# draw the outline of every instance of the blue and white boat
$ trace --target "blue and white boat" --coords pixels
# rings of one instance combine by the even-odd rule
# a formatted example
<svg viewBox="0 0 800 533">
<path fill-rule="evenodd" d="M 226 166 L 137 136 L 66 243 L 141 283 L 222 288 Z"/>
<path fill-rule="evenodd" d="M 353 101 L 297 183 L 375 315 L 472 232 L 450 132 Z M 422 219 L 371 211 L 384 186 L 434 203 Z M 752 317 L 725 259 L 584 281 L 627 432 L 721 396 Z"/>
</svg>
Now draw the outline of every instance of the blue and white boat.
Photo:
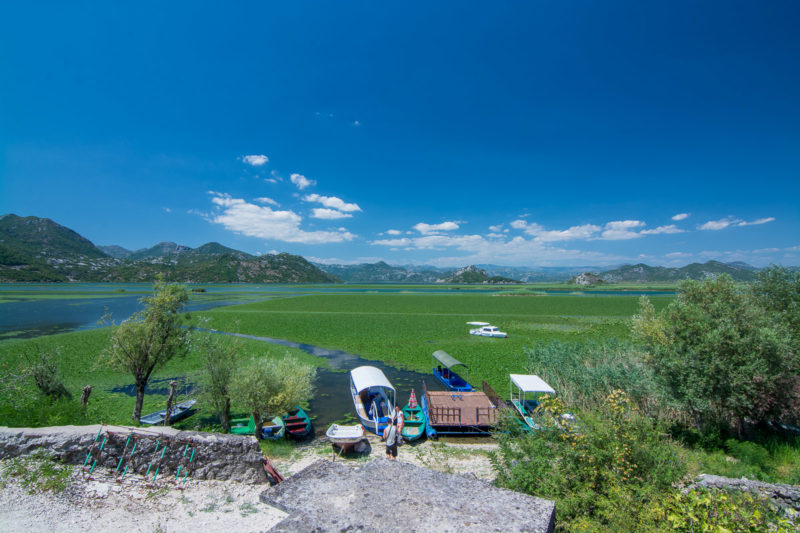
<svg viewBox="0 0 800 533">
<path fill-rule="evenodd" d="M 434 361 L 434 365 L 433 372 L 434 376 L 450 390 L 461 392 L 467 392 L 476 390 L 468 381 L 468 369 L 467 365 L 457 360 L 442 350 L 438 350 L 432 354 Z M 463 377 L 454 371 L 453 368 L 458 368 L 459 372 L 463 373 L 465 377 Z"/>
<path fill-rule="evenodd" d="M 350 387 L 356 413 L 363 427 L 367 430 L 382 436 L 383 429 L 390 423 L 394 410 L 396 392 L 392 385 L 380 369 L 370 366 L 361 366 L 350 371 Z"/>
</svg>

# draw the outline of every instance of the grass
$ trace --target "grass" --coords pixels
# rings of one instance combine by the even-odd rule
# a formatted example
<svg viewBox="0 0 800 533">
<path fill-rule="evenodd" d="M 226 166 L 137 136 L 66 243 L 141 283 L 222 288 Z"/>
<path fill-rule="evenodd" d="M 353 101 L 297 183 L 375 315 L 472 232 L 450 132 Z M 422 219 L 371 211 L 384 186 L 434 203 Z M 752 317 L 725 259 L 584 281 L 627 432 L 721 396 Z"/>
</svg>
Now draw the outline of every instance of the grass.
<svg viewBox="0 0 800 533">
<path fill-rule="evenodd" d="M 136 397 L 112 389 L 132 386 L 132 375 L 100 365 L 98 361 L 100 353 L 108 346 L 111 333 L 109 327 L 91 330 L 27 339 L 0 341 L 0 410 L 0 418 L 9 426 L 37 426 L 98 423 L 111 424 L 130 424 Z M 73 399 L 54 402 L 39 396 L 32 381 L 23 377 L 26 362 L 25 354 L 34 355 L 40 350 L 54 353 L 60 346 L 60 355 L 57 362 L 60 376 Z M 154 381 L 175 378 L 184 378 L 191 383 L 196 383 L 202 364 L 201 354 L 193 350 L 186 357 L 173 359 L 151 377 L 151 388 Z M 317 366 L 325 365 L 324 361 L 299 350 L 241 338 L 243 351 L 242 359 L 254 355 L 271 358 L 281 357 L 287 352 L 303 362 Z M 202 427 L 212 426 L 216 421 L 211 412 L 202 412 L 175 425 L 180 429 L 192 429 L 199 422 Z M 165 408 L 166 395 L 145 394 L 143 414 Z M 87 410 L 83 412 L 78 403 L 82 388 L 87 384 L 93 386 Z M 224 342 L 233 342 L 233 338 L 223 337 Z M 208 333 L 196 332 L 192 335 L 212 335 Z"/>
<path fill-rule="evenodd" d="M 31 494 L 44 491 L 61 492 L 69 486 L 73 467 L 62 463 L 54 459 L 49 453 L 41 449 L 34 454 L 26 457 L 19 457 L 11 459 L 3 466 L 2 477 L 5 480 L 9 478 L 18 478 L 22 486 L 28 490 Z"/>
<path fill-rule="evenodd" d="M 230 330 L 238 320 L 242 333 L 282 338 L 332 349 L 340 349 L 370 359 L 384 361 L 395 366 L 423 372 L 430 371 L 432 351 L 443 349 L 469 366 L 471 382 L 479 384 L 483 378 L 499 392 L 507 389 L 509 372 L 523 372 L 524 347 L 548 340 L 586 341 L 628 337 L 628 319 L 638 310 L 638 298 L 633 295 L 552 295 L 528 297 L 496 297 L 490 294 L 432 294 L 381 293 L 365 294 L 312 295 L 288 299 L 273 300 L 219 308 L 196 314 L 208 317 L 214 329 Z M 469 335 L 466 321 L 490 321 L 509 334 L 509 339 L 490 339 Z M 660 310 L 672 297 L 652 297 L 653 304 Z"/>
</svg>

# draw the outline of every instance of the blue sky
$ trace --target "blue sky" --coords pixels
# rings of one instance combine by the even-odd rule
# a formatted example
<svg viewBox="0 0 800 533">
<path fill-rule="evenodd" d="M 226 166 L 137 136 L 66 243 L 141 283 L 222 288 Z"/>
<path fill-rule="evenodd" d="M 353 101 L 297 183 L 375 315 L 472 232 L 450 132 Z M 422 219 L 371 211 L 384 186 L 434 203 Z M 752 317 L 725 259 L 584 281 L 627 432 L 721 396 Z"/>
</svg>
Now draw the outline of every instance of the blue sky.
<svg viewBox="0 0 800 533">
<path fill-rule="evenodd" d="M 635 262 L 676 266 L 707 259 L 800 265 L 800 2 L 766 2 L 378 2 L 240 2 L 224 6 L 217 3 L 11 3 L 0 8 L 0 212 L 51 218 L 99 244 L 117 244 L 133 250 L 167 240 L 195 247 L 211 240 L 252 253 L 290 252 L 323 262 L 351 263 L 384 260 L 393 264 L 610 265 Z"/>
</svg>

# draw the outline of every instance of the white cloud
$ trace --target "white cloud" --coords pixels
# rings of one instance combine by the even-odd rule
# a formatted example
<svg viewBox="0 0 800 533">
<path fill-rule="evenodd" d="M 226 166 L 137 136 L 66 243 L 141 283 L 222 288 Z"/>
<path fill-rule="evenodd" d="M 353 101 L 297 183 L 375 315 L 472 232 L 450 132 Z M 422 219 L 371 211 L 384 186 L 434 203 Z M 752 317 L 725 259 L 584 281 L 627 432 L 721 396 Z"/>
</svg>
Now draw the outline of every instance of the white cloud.
<svg viewBox="0 0 800 533">
<path fill-rule="evenodd" d="M 639 233 L 643 235 L 656 234 L 672 234 L 683 233 L 686 231 L 679 228 L 676 225 L 672 224 L 671 225 L 661 226 L 653 229 L 647 230 L 643 230 Z"/>
<path fill-rule="evenodd" d="M 679 221 L 687 219 L 690 215 L 689 213 L 679 213 L 670 218 L 674 221 Z"/>
<path fill-rule="evenodd" d="M 510 223 L 511 227 L 517 229 L 523 229 L 527 226 L 527 222 L 525 220 L 517 219 L 519 220 L 515 220 Z"/>
<path fill-rule="evenodd" d="M 538 242 L 553 242 L 573 240 L 587 240 L 593 237 L 595 233 L 601 230 L 600 226 L 589 224 L 573 226 L 565 230 L 553 230 L 545 231 L 539 224 L 529 224 L 526 229 L 526 233 L 533 235 Z"/>
<path fill-rule="evenodd" d="M 212 222 L 221 225 L 231 231 L 247 236 L 265 239 L 307 244 L 319 244 L 340 242 L 353 240 L 356 236 L 345 230 L 340 229 L 336 231 L 305 231 L 299 228 L 303 217 L 289 210 L 274 210 L 269 207 L 252 204 L 242 199 L 234 198 L 227 194 L 210 191 L 215 209 L 207 218 Z"/>
<path fill-rule="evenodd" d="M 352 125 L 357 127 L 361 125 L 360 121 L 356 120 L 352 123 L 354 124 Z"/>
<path fill-rule="evenodd" d="M 290 174 L 290 181 L 295 185 L 296 185 L 299 190 L 302 190 L 310 186 L 316 185 L 316 181 L 307 179 L 305 176 L 297 173 Z"/>
<path fill-rule="evenodd" d="M 270 160 L 266 155 L 260 154 L 258 155 L 246 155 L 241 157 L 240 160 L 249 165 L 259 167 L 257 166 L 262 166 Z"/>
<path fill-rule="evenodd" d="M 732 218 L 727 218 L 714 221 L 709 221 L 703 224 L 698 226 L 698 229 L 703 230 L 712 230 L 714 231 L 724 229 L 732 224 Z"/>
<path fill-rule="evenodd" d="M 167 207 L 163 207 L 163 209 L 166 213 L 170 213 L 172 212 L 171 208 Z"/>
<path fill-rule="evenodd" d="M 401 235 L 402 233 L 402 231 L 394 229 L 390 229 L 385 232 L 388 235 L 394 235 L 392 236 Z"/>
<path fill-rule="evenodd" d="M 310 194 L 303 197 L 303 200 L 309 202 L 317 202 L 328 208 L 335 209 L 345 212 L 359 212 L 363 210 L 355 203 L 347 203 L 337 197 L 329 197 L 316 194 Z"/>
<path fill-rule="evenodd" d="M 720 230 L 729 227 L 737 227 L 759 225 L 771 222 L 776 218 L 772 217 L 761 218 L 753 221 L 745 221 L 729 215 L 728 217 L 714 221 L 710 221 L 698 226 L 698 229 L 703 230 Z"/>
<path fill-rule="evenodd" d="M 608 240 L 623 240 L 641 237 L 639 232 L 633 230 L 646 226 L 645 222 L 636 220 L 625 220 L 623 221 L 616 221 L 608 222 L 605 226 L 605 228 L 601 235 L 601 239 Z"/>
<path fill-rule="evenodd" d="M 759 225 L 771 222 L 775 220 L 775 218 L 773 217 L 765 217 L 767 218 L 763 218 L 748 222 L 746 221 L 741 221 L 736 225 L 738 226 L 742 226 Z"/>
<path fill-rule="evenodd" d="M 352 214 L 344 213 L 335 209 L 321 208 L 314 208 L 311 215 L 313 218 L 333 220 L 336 219 L 348 218 L 352 218 Z"/>
<path fill-rule="evenodd" d="M 683 252 L 671 252 L 673 253 L 668 253 L 664 256 L 672 259 L 677 258 L 687 258 L 692 257 L 692 254 Z"/>
<path fill-rule="evenodd" d="M 266 197 L 261 197 L 259 198 L 255 198 L 254 201 L 264 204 L 275 205 L 273 206 L 278 206 L 279 204 L 278 202 L 270 198 Z"/>
<path fill-rule="evenodd" d="M 412 227 L 423 235 L 428 235 L 443 231 L 451 231 L 456 230 L 460 227 L 457 222 L 451 221 L 447 221 L 442 223 L 433 225 L 420 222 Z"/>
<path fill-rule="evenodd" d="M 489 230 L 493 233 L 500 233 L 503 229 L 503 225 L 501 224 L 497 224 L 499 225 L 495 225 L 489 226 Z"/>
<path fill-rule="evenodd" d="M 371 244 L 376 245 L 396 247 L 403 247 L 411 245 L 414 242 L 408 238 L 401 238 L 399 239 L 382 239 L 376 240 L 371 242 Z"/>
</svg>

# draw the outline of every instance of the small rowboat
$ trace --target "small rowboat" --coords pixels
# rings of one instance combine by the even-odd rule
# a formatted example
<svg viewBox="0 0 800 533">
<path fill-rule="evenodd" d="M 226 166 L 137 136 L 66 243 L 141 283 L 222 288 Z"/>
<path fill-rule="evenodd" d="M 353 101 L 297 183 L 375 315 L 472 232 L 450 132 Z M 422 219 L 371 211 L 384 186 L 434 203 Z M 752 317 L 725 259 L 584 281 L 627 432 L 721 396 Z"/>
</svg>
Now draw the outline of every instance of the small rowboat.
<svg viewBox="0 0 800 533">
<path fill-rule="evenodd" d="M 427 423 L 426 422 L 426 418 L 420 407 L 410 407 L 407 404 L 402 410 L 404 418 L 404 423 L 401 435 L 406 442 L 411 442 L 419 439 L 425 432 Z"/>
<path fill-rule="evenodd" d="M 362 425 L 344 426 L 333 424 L 327 430 L 326 435 L 332 444 L 335 444 L 341 447 L 350 446 L 356 444 L 365 438 L 365 431 Z"/>
<path fill-rule="evenodd" d="M 177 404 L 172 407 L 170 417 L 170 423 L 183 419 L 191 414 L 191 409 L 197 400 L 191 399 Z M 166 409 L 164 409 L 139 418 L 141 422 L 139 423 L 153 425 L 163 423 L 166 416 Z"/>
<path fill-rule="evenodd" d="M 281 418 L 286 429 L 286 433 L 289 438 L 296 440 L 300 440 L 308 436 L 311 432 L 312 425 L 309 417 L 305 411 L 299 406 L 295 406 L 295 408 Z"/>
<path fill-rule="evenodd" d="M 262 430 L 262 439 L 276 440 L 284 437 L 285 433 L 285 428 L 281 417 L 277 416 L 271 420 L 263 423 Z M 240 435 L 253 435 L 255 432 L 255 423 L 252 415 L 248 418 L 232 419 L 230 433 Z"/>
</svg>

